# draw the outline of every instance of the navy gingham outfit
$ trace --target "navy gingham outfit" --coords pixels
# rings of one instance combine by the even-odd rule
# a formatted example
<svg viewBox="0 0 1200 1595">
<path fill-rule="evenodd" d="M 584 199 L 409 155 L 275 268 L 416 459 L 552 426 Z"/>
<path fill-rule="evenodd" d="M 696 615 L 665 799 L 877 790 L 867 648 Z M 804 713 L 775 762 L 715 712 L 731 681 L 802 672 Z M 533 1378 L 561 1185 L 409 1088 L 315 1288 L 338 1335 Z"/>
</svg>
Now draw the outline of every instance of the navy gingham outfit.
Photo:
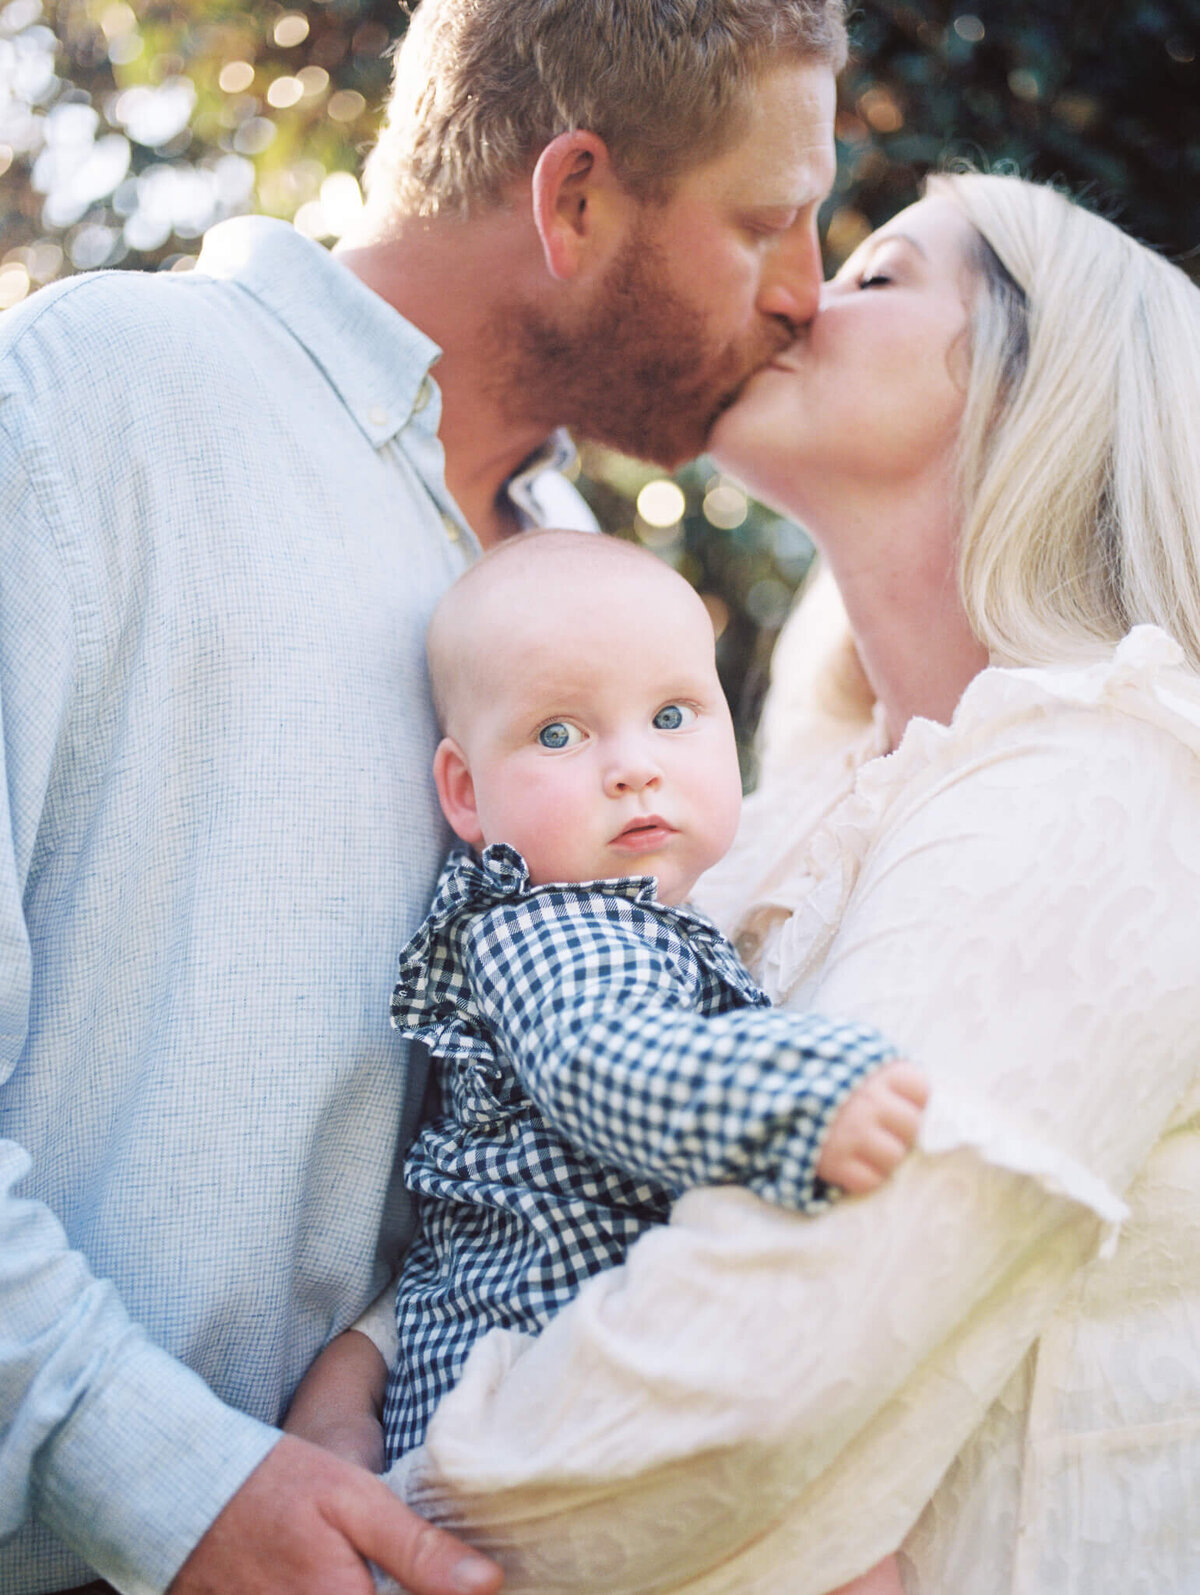
<svg viewBox="0 0 1200 1595">
<path fill-rule="evenodd" d="M 687 1188 L 714 1183 L 741 1183 L 771 1202 L 812 1213 L 833 1195 L 814 1172 L 825 1132 L 842 1101 L 895 1050 L 874 1029 L 773 1009 L 728 942 L 707 919 L 692 910 L 660 904 L 652 877 L 532 886 L 521 855 L 500 843 L 477 858 L 460 847 L 447 860 L 428 919 L 403 951 L 391 1012 L 397 1028 L 426 1042 L 438 1066 L 442 1106 L 409 1155 L 404 1179 L 420 1199 L 420 1234 L 407 1255 L 396 1299 L 400 1352 L 388 1384 L 384 1418 L 390 1462 L 420 1443 L 437 1402 L 456 1382 L 474 1340 L 496 1326 L 537 1334 L 591 1275 L 618 1263 L 645 1228 L 666 1222 L 672 1201 Z"/>
</svg>

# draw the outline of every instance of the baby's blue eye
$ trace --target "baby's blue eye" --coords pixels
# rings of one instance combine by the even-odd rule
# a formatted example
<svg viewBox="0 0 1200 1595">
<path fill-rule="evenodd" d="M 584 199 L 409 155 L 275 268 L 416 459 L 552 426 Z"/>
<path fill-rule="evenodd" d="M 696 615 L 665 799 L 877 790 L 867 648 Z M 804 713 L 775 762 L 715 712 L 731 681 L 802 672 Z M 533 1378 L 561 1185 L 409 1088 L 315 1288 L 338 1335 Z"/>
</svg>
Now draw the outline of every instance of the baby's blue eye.
<svg viewBox="0 0 1200 1595">
<path fill-rule="evenodd" d="M 582 734 L 578 728 L 567 722 L 557 721 L 543 726 L 538 733 L 538 740 L 541 745 L 552 750 L 561 750 L 582 740 Z"/>
<path fill-rule="evenodd" d="M 696 711 L 689 706 L 677 704 L 668 704 L 659 710 L 653 718 L 652 724 L 657 729 L 668 731 L 680 729 L 696 720 Z"/>
</svg>

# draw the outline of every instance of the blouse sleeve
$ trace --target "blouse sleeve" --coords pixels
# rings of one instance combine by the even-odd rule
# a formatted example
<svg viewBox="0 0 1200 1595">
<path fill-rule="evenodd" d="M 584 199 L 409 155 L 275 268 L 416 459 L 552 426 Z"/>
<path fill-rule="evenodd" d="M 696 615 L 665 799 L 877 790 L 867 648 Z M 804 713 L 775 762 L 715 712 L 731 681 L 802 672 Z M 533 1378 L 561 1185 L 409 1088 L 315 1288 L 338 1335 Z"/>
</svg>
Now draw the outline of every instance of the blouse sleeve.
<svg viewBox="0 0 1200 1595">
<path fill-rule="evenodd" d="M 773 1209 L 743 1191 L 698 1190 L 678 1202 L 670 1225 L 642 1238 L 623 1267 L 593 1280 L 536 1342 L 496 1333 L 482 1343 L 397 1483 L 417 1509 L 453 1526 L 503 1560 L 509 1592 L 724 1595 L 777 1592 L 784 1567 L 789 1595 L 825 1592 L 898 1547 L 953 1459 L 1080 1274 L 1114 1244 L 1125 1210 L 1121 1199 L 1192 1081 L 1200 996 L 1194 916 L 1200 879 L 1200 760 L 1178 737 L 1121 712 L 1051 706 L 925 762 L 882 816 L 818 978 L 794 998 L 877 1024 L 930 1073 L 935 1088 L 919 1148 L 881 1191 L 812 1220 Z"/>
</svg>

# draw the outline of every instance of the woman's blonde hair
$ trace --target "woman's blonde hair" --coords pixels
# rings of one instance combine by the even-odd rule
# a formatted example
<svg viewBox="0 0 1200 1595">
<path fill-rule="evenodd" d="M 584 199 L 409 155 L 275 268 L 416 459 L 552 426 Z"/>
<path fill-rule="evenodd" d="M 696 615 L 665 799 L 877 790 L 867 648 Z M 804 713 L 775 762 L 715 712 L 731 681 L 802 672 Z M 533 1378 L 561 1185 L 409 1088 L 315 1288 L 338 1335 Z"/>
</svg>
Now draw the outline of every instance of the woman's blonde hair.
<svg viewBox="0 0 1200 1595">
<path fill-rule="evenodd" d="M 562 132 L 586 129 L 605 139 L 619 175 L 639 197 L 662 197 L 676 175 L 722 150 L 737 133 L 748 110 L 755 79 L 765 66 L 792 59 L 814 59 L 839 70 L 847 55 L 843 0 L 422 0 L 397 54 L 394 83 L 383 132 L 366 168 L 368 196 L 379 217 L 465 215 L 471 206 L 497 201 L 506 182 L 530 169 L 543 148 Z"/>
<path fill-rule="evenodd" d="M 1180 643 L 1194 668 L 1200 669 L 1200 291 L 1181 270 L 1057 190 L 1008 176 L 965 173 L 930 178 L 927 191 L 958 204 L 979 235 L 968 396 L 958 445 L 964 522 L 960 550 L 960 587 L 971 627 L 998 662 L 1024 664 L 1094 656 L 1142 621 L 1159 625 Z"/>
<path fill-rule="evenodd" d="M 959 556 L 959 588 L 972 629 L 997 663 L 1023 665 L 1089 658 L 1103 653 L 1139 622 L 1155 623 L 1179 642 L 1194 669 L 1200 669 L 1200 291 L 1181 270 L 1059 191 L 1010 176 L 967 172 L 930 177 L 926 191 L 956 202 L 975 229 L 968 390 L 957 448 L 963 520 Z M 808 588 L 779 639 L 759 740 L 764 773 L 869 720 L 874 699 L 834 583 L 828 576 Z"/>
</svg>

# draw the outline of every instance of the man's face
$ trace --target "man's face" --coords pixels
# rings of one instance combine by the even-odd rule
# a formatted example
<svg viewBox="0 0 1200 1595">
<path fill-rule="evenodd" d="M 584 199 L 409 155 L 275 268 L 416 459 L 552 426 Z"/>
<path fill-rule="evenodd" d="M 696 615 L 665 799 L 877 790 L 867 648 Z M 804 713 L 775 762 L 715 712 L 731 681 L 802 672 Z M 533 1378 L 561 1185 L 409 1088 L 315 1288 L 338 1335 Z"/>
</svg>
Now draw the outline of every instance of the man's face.
<svg viewBox="0 0 1200 1595">
<path fill-rule="evenodd" d="M 822 275 L 816 227 L 817 209 L 832 185 L 835 158 L 833 141 L 834 79 L 829 67 L 806 61 L 769 70 L 756 82 L 746 128 L 724 153 L 684 174 L 665 204 L 642 203 L 628 238 L 585 308 L 565 328 L 531 306 L 517 322 L 512 392 L 539 395 L 542 418 L 625 452 L 671 467 L 702 452 L 709 430 L 749 377 L 789 343 L 815 313 Z"/>
</svg>

